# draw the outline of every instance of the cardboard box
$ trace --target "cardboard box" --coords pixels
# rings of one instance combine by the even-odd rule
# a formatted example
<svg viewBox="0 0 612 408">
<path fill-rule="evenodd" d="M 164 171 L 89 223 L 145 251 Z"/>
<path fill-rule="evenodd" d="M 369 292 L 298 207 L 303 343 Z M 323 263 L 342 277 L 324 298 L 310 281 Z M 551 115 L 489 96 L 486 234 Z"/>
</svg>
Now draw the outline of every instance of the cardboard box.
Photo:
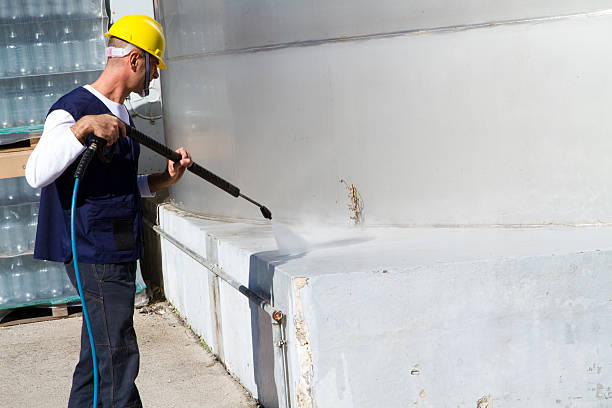
<svg viewBox="0 0 612 408">
<path fill-rule="evenodd" d="M 23 177 L 25 174 L 25 167 L 30 154 L 38 142 L 41 137 L 35 137 L 17 143 L 5 145 L 0 145 L 0 179 L 19 177 Z"/>
<path fill-rule="evenodd" d="M 32 149 L 0 153 L 0 179 L 16 177 L 23 177 L 25 174 L 25 169 L 28 158 L 32 151 Z"/>
</svg>

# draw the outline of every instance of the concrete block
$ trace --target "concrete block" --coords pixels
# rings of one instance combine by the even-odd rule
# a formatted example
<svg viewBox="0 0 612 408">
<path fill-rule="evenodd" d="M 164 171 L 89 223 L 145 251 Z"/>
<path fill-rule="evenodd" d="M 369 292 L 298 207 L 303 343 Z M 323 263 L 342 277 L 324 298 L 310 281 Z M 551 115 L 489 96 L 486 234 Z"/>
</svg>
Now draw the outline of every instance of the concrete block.
<svg viewBox="0 0 612 408">
<path fill-rule="evenodd" d="M 292 407 L 493 407 L 557 406 L 564 407 L 606 407 L 612 393 L 612 323 L 608 317 L 612 310 L 612 250 L 612 227 L 484 228 L 448 228 L 298 229 L 313 243 L 311 252 L 290 257 L 278 255 L 269 225 L 197 219 L 168 205 L 159 208 L 161 228 L 191 248 L 198 248 L 200 256 L 216 253 L 216 264 L 244 286 L 252 289 L 285 313 L 289 393 Z M 205 269 L 162 238 L 165 290 L 169 299 L 217 351 L 221 343 L 223 363 L 267 407 L 283 406 L 278 399 L 280 384 L 275 381 L 274 347 L 270 317 L 235 289 L 221 281 L 216 299 Z M 220 322 L 217 330 L 213 323 L 216 318 Z"/>
</svg>

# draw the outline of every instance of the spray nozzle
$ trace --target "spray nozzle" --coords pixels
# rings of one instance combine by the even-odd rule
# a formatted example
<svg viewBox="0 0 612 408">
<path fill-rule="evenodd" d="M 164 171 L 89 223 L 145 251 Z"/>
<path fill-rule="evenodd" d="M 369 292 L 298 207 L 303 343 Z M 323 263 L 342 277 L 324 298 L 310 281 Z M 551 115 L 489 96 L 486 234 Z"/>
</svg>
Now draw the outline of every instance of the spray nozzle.
<svg viewBox="0 0 612 408">
<path fill-rule="evenodd" d="M 270 210 L 266 207 L 265 206 L 261 206 L 260 208 L 261 212 L 264 217 L 265 218 L 270 220 L 272 219 L 272 215 Z"/>
<path fill-rule="evenodd" d="M 96 136 L 94 135 L 91 139 L 89 147 L 91 149 L 96 150 L 105 146 L 107 142 L 107 140 Z"/>
</svg>

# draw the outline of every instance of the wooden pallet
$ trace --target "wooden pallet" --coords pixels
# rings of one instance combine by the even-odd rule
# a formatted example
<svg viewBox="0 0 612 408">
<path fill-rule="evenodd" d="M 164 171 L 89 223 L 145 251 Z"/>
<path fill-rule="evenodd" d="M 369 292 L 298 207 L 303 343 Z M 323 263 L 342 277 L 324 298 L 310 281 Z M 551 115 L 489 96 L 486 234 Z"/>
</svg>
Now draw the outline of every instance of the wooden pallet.
<svg viewBox="0 0 612 408">
<path fill-rule="evenodd" d="M 40 139 L 38 134 L 37 136 L 13 143 L 8 144 L 0 145 L 0 153 L 4 153 L 13 152 L 33 150 Z"/>
<path fill-rule="evenodd" d="M 80 305 L 64 305 L 40 306 L 35 306 L 12 309 L 0 312 L 6 312 L 0 320 L 0 327 L 4 327 L 59 319 L 70 317 L 82 316 L 82 311 Z"/>
</svg>

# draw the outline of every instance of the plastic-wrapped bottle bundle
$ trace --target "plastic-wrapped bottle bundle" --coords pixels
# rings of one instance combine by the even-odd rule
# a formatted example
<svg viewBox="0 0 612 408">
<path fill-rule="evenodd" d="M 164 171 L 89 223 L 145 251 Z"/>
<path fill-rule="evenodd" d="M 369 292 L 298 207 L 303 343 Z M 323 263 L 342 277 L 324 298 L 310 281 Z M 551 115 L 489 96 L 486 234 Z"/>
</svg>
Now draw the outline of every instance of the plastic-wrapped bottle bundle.
<svg viewBox="0 0 612 408">
<path fill-rule="evenodd" d="M 106 43 L 103 35 L 102 21 L 100 20 L 95 20 L 91 21 L 87 21 L 85 33 L 86 35 L 85 41 L 83 42 L 85 54 L 87 59 L 87 68 L 95 70 L 103 69 L 106 63 L 107 58 L 105 53 Z"/>
<path fill-rule="evenodd" d="M 51 289 L 48 262 L 42 261 L 33 261 L 31 264 L 31 269 L 34 273 L 35 277 L 37 298 L 41 300 L 52 299 L 52 289 Z"/>
<path fill-rule="evenodd" d="M 41 118 L 42 113 L 41 112 L 42 107 L 40 101 L 40 97 L 41 77 L 31 77 L 26 79 L 28 84 L 28 90 L 25 94 L 25 104 L 27 109 L 26 120 L 26 124 L 31 125 L 42 123 Z"/>
<path fill-rule="evenodd" d="M 33 72 L 37 74 L 42 74 L 53 73 L 58 70 L 58 66 L 56 46 L 57 41 L 55 34 L 50 25 L 38 23 L 35 28 L 33 42 L 29 44 L 29 55 L 31 59 L 31 64 L 33 68 Z"/>
<path fill-rule="evenodd" d="M 29 125 L 29 120 L 30 112 L 28 104 L 28 95 L 29 91 L 28 86 L 28 81 L 22 78 L 17 82 L 15 84 L 16 88 L 14 89 L 11 107 L 13 118 L 13 127 Z"/>
<path fill-rule="evenodd" d="M 33 259 L 31 254 L 13 257 L 5 258 L 0 257 L 0 309 L 30 304 L 39 304 L 51 301 L 62 302 L 77 300 L 78 294 L 69 279 L 62 263 L 37 260 Z M 146 288 L 139 271 L 136 278 L 136 285 L 138 293 Z"/>
<path fill-rule="evenodd" d="M 34 125 L 40 123 L 40 113 L 36 108 L 38 96 L 38 93 L 35 87 L 37 82 L 39 82 L 39 78 L 35 77 L 33 78 L 26 78 L 22 79 L 24 85 L 20 84 L 18 89 L 26 88 L 23 93 L 25 110 L 25 125 Z"/>
<path fill-rule="evenodd" d="M 22 182 L 26 179 L 22 178 L 9 178 L 5 179 L 0 179 L 0 205 L 6 206 L 15 205 L 21 202 L 22 194 Z"/>
<path fill-rule="evenodd" d="M 0 25 L 0 129 L 4 129 L 42 124 L 51 105 L 56 101 L 58 96 L 86 83 L 92 82 L 99 73 L 90 71 L 103 69 L 106 62 L 104 30 L 104 18 L 91 18 L 82 20 L 50 19 L 43 16 L 54 15 L 46 4 L 41 11 L 37 11 L 42 17 L 33 17 L 30 12 L 19 23 L 7 24 L 5 16 L 9 7 L 5 4 L 13 4 L 18 1 L 0 0 L 0 20 L 6 23 Z M 72 2 L 69 8 L 73 15 L 93 16 L 101 14 L 99 3 L 94 0 Z M 16 142 L 15 135 L 0 135 L 0 144 Z M 77 71 L 86 71 L 87 77 L 79 75 Z M 55 2 L 64 8 L 65 2 Z M 24 3 L 24 7 L 32 7 L 30 3 Z M 63 72 L 63 75 L 47 75 Z"/>
<path fill-rule="evenodd" d="M 12 255 L 12 233 L 11 229 L 15 224 L 14 220 L 15 216 L 13 212 L 8 207 L 0 208 L 0 255 L 7 256 Z"/>
<path fill-rule="evenodd" d="M 24 204 L 22 213 L 23 213 L 22 219 L 24 220 L 23 233 L 24 231 L 24 250 L 28 252 L 33 251 L 34 247 L 36 234 L 38 213 L 39 209 L 39 203 L 31 203 L 29 204 Z"/>
<path fill-rule="evenodd" d="M 57 76 L 53 75 L 47 75 L 49 76 L 34 77 L 28 78 L 28 81 L 31 85 L 31 89 L 28 95 L 28 107 L 30 110 L 30 116 L 34 123 L 35 124 L 43 124 L 49 109 L 56 101 L 58 97 L 56 93 L 56 88 Z"/>
<path fill-rule="evenodd" d="M 10 258 L 0 258 L 0 308 L 10 303 L 12 299 L 12 287 L 10 271 L 11 263 L 12 262 Z"/>
<path fill-rule="evenodd" d="M 69 18 L 77 18 L 82 17 L 82 10 L 83 10 L 82 6 L 83 0 L 63 0 L 62 5 L 63 13 Z"/>
<path fill-rule="evenodd" d="M 0 128 L 4 129 L 12 127 L 12 115 L 10 107 L 11 103 L 12 97 L 8 91 L 3 90 L 0 94 Z M 0 137 L 0 144 L 2 144 L 2 140 Z"/>
<path fill-rule="evenodd" d="M 38 204 L 40 200 L 40 189 L 35 189 L 30 186 L 24 178 L 17 178 L 20 182 L 21 195 L 20 193 L 21 202 L 28 203 L 34 203 Z"/>
<path fill-rule="evenodd" d="M 53 9 L 51 1 L 31 0 L 22 0 L 23 8 L 23 20 L 29 20 L 44 19 L 49 17 L 54 14 L 55 10 Z"/>
<path fill-rule="evenodd" d="M 82 2 L 82 11 L 84 16 L 88 18 L 96 18 L 100 19 L 104 17 L 104 11 L 100 5 L 99 0 L 87 0 Z"/>
<path fill-rule="evenodd" d="M 10 16 L 12 13 L 12 2 L 8 1 L 0 1 L 0 21 L 6 21 L 10 20 Z"/>
<path fill-rule="evenodd" d="M 10 258 L 0 258 L 0 308 L 31 303 L 49 301 L 76 296 L 76 291 L 70 282 L 62 263 L 35 260 L 29 255 Z"/>
<path fill-rule="evenodd" d="M 7 44 L 7 40 L 8 28 L 5 26 L 0 26 L 0 77 L 3 77 L 7 75 L 7 59 L 6 61 L 7 54 L 7 50 L 6 48 Z M 1 5 L 0 7 L 0 13 L 1 11 Z M 1 0 L 0 4 L 2 4 Z"/>
<path fill-rule="evenodd" d="M 41 19 L 63 17 L 73 18 L 102 17 L 103 13 L 100 4 L 100 0 L 0 0 L 0 22 L 30 21 L 34 19 Z"/>
<path fill-rule="evenodd" d="M 18 1 L 12 0 L 2 0 L 0 3 L 0 20 L 7 22 L 14 22 L 22 19 L 23 15 L 23 10 L 22 3 Z"/>
<path fill-rule="evenodd" d="M 57 90 L 57 76 L 50 75 L 38 78 L 32 78 L 33 89 L 30 93 L 30 99 L 29 108 L 31 111 L 36 123 L 44 123 L 49 109 L 58 99 Z"/>
<path fill-rule="evenodd" d="M 10 207 L 4 207 L 0 208 L 0 254 L 7 256 L 13 256 L 23 253 L 27 251 L 26 231 L 27 225 L 20 216 L 18 210 L 18 206 L 12 206 Z"/>
<path fill-rule="evenodd" d="M 44 123 L 45 118 L 48 111 L 51 106 L 55 103 L 58 98 L 57 79 L 58 78 L 51 76 L 44 78 L 38 92 L 38 97 L 36 100 L 36 110 L 39 114 L 40 119 L 40 123 Z"/>
<path fill-rule="evenodd" d="M 63 77 L 59 88 L 60 89 L 59 94 L 63 94 L 68 92 L 83 85 L 91 83 L 96 79 L 98 73 L 91 71 L 92 72 L 87 72 L 73 73 L 72 75 Z"/>
<path fill-rule="evenodd" d="M 21 266 L 23 275 L 24 287 L 23 297 L 22 298 L 24 302 L 31 302 L 37 298 L 37 291 L 38 291 L 36 275 L 36 271 L 32 269 L 31 264 L 33 263 L 33 259 L 31 257 L 23 256 L 22 257 L 18 257 L 16 263 L 21 262 Z"/>
<path fill-rule="evenodd" d="M 75 88 L 94 81 L 98 74 L 96 70 L 86 72 L 76 72 L 59 75 L 51 75 L 36 77 L 11 78 L 0 81 L 0 129 L 39 124 L 43 123 L 49 108 L 56 102 L 59 96 L 70 91 Z M 0 144 L 14 142 L 12 135 L 0 136 Z"/>
<path fill-rule="evenodd" d="M 58 46 L 58 55 L 61 59 L 61 64 L 62 70 L 66 72 L 71 71 L 79 71 L 85 69 L 85 56 L 83 48 L 80 43 L 78 36 L 74 30 L 76 23 L 69 21 L 61 21 L 57 23 L 58 25 L 58 31 L 60 34 Z"/>
<path fill-rule="evenodd" d="M 12 238 L 11 229 L 14 224 L 13 219 L 13 215 L 8 208 L 4 207 L 5 208 L 0 208 L 0 255 L 7 256 L 11 254 L 11 250 L 12 246 L 11 242 Z"/>
<path fill-rule="evenodd" d="M 17 258 L 13 258 L 12 263 L 10 269 L 10 275 L 12 287 L 11 296 L 11 303 L 18 303 L 25 302 L 26 296 L 26 283 L 25 274 L 26 270 L 24 269 L 22 261 L 20 257 L 15 257 Z"/>
<path fill-rule="evenodd" d="M 61 273 L 63 286 L 63 290 L 62 293 L 64 297 L 67 297 L 76 295 L 77 293 L 69 278 L 67 272 L 66 274 L 65 269 L 62 269 Z"/>
<path fill-rule="evenodd" d="M 33 264 L 34 264 L 33 269 L 35 272 L 39 288 L 37 292 L 41 298 L 49 299 L 53 299 L 52 290 L 50 270 L 50 262 L 44 261 L 34 261 Z"/>
<path fill-rule="evenodd" d="M 5 52 L 6 64 L 5 71 L 5 75 L 10 76 L 27 75 L 31 73 L 31 67 L 29 63 L 28 47 L 25 45 L 27 42 L 27 32 L 22 25 L 16 24 L 11 26 L 5 26 L 5 32 L 4 34 L 6 39 Z"/>
<path fill-rule="evenodd" d="M 85 83 L 84 80 L 83 75 L 75 74 L 74 75 L 67 77 L 65 77 L 65 80 L 63 86 L 65 87 L 66 91 L 67 92 L 81 86 Z"/>
<path fill-rule="evenodd" d="M 66 275 L 65 269 L 61 264 L 54 262 L 44 262 L 47 264 L 48 274 L 50 292 L 52 298 L 59 298 L 64 297 L 65 286 L 64 281 L 64 275 Z"/>
<path fill-rule="evenodd" d="M 106 61 L 105 52 L 105 39 L 102 34 L 102 20 L 85 20 L 81 21 L 47 21 L 36 23 L 32 31 L 31 25 L 16 24 L 12 25 L 0 25 L 0 77 L 12 77 L 36 74 L 41 75 L 58 72 L 67 72 L 80 71 L 88 69 L 103 69 Z"/>
<path fill-rule="evenodd" d="M 73 69 L 72 64 L 73 54 L 72 56 L 74 46 L 72 36 L 72 32 L 71 27 L 67 24 L 70 22 L 57 22 L 56 24 L 55 30 L 58 34 L 58 41 L 56 48 L 59 70 L 63 72 L 72 71 Z"/>
<path fill-rule="evenodd" d="M 28 247 L 27 230 L 27 221 L 21 218 L 17 218 L 12 228 L 12 237 L 11 254 L 21 254 L 25 253 L 29 251 Z"/>
<path fill-rule="evenodd" d="M 11 296 L 11 303 L 16 304 L 31 302 L 36 298 L 36 278 L 34 272 L 24 265 L 24 257 L 16 257 L 12 259 L 12 263 L 10 269 L 10 275 L 12 287 Z"/>
<path fill-rule="evenodd" d="M 31 188 L 27 183 L 24 177 L 0 179 L 0 256 L 13 256 L 32 251 L 37 222 L 39 204 L 40 190 Z"/>
<path fill-rule="evenodd" d="M 45 299 L 39 298 L 41 300 L 50 300 L 64 298 L 76 295 L 76 293 L 68 278 L 64 267 L 62 263 L 46 261 L 35 261 L 36 265 L 32 269 L 38 271 L 38 280 L 35 284 L 40 287 L 44 284 L 46 288 L 42 295 Z M 67 284 L 69 288 L 66 287 Z"/>
<path fill-rule="evenodd" d="M 0 129 L 4 129 L 10 127 L 12 123 L 12 116 L 10 106 L 12 95 L 10 95 L 11 91 L 10 85 L 8 80 L 0 80 Z M 2 70 L 5 65 L 5 61 L 0 59 L 0 70 Z M 0 144 L 5 144 L 4 138 L 0 135 Z M 4 48 L 0 43 L 0 49 L 4 50 Z M 2 201 L 2 195 L 0 195 L 0 205 Z M 2 193 L 2 188 L 0 185 L 0 193 Z M 0 28 L 0 35 L 2 35 L 2 31 Z"/>
</svg>

